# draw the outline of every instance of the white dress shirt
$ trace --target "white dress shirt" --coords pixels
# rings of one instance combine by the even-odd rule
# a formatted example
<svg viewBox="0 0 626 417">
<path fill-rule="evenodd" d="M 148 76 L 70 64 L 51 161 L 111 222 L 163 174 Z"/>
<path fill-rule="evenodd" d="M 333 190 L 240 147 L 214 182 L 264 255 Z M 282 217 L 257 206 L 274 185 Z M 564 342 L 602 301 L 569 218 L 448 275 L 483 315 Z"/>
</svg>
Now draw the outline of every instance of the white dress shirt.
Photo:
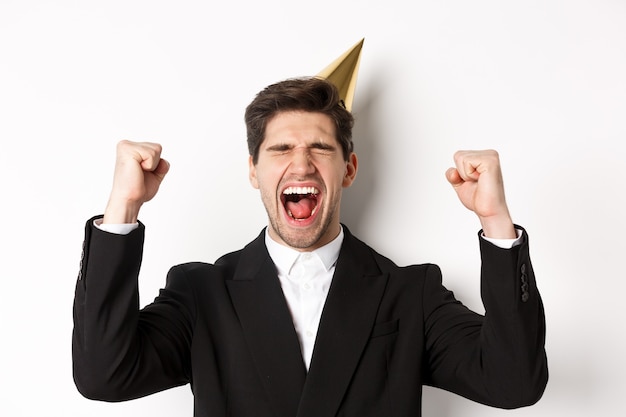
<svg viewBox="0 0 626 417">
<path fill-rule="evenodd" d="M 305 365 L 308 371 L 310 365 L 313 349 L 322 312 L 335 269 L 336 263 L 344 236 L 342 227 L 339 234 L 332 242 L 312 252 L 300 252 L 278 243 L 272 239 L 266 229 L 265 242 L 270 256 L 276 267 L 278 276 L 294 325 L 300 344 L 302 354 Z"/>
</svg>

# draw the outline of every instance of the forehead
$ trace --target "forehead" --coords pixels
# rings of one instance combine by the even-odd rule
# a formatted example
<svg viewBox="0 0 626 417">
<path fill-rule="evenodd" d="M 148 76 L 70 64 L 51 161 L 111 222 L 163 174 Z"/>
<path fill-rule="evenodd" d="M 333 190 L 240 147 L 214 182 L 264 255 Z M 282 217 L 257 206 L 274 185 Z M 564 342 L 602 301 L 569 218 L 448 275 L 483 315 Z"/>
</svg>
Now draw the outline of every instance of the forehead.
<svg viewBox="0 0 626 417">
<path fill-rule="evenodd" d="M 335 126 L 332 120 L 328 115 L 317 112 L 295 111 L 289 111 L 287 112 L 280 112 L 273 116 L 267 124 L 265 132 L 265 141 L 269 142 L 295 140 L 312 140 L 321 141 L 336 140 L 336 131 Z"/>
</svg>

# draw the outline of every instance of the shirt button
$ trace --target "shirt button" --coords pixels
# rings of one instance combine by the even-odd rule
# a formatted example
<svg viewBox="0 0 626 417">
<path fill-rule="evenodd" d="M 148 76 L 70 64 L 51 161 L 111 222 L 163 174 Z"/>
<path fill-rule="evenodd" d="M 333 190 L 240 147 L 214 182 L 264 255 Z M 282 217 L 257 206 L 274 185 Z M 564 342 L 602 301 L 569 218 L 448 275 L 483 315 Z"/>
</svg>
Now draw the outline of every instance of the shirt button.
<svg viewBox="0 0 626 417">
<path fill-rule="evenodd" d="M 305 283 L 303 286 L 303 287 L 305 290 L 309 290 L 311 289 L 311 285 L 309 283 Z"/>
<path fill-rule="evenodd" d="M 309 330 L 310 331 L 306 331 L 306 336 L 308 337 L 312 337 L 314 336 L 313 332 Z"/>
</svg>

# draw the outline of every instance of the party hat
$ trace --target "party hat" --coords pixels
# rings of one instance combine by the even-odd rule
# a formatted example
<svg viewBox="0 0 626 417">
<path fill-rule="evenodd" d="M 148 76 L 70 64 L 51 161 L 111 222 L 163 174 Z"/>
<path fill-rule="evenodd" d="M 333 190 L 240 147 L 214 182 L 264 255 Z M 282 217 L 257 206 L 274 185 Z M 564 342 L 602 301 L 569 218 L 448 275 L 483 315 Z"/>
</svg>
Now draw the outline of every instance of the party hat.
<svg viewBox="0 0 626 417">
<path fill-rule="evenodd" d="M 334 84 L 339 91 L 340 96 L 344 103 L 347 110 L 351 111 L 354 97 L 362 47 L 365 39 L 361 40 L 344 53 L 320 72 L 316 76 L 326 79 Z"/>
</svg>

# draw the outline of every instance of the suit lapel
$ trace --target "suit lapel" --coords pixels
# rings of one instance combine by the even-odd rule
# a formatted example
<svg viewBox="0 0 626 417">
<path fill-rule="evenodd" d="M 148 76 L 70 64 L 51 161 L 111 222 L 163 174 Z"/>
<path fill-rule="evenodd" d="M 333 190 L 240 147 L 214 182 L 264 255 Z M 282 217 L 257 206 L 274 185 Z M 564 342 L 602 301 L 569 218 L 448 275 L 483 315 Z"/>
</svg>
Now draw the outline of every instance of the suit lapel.
<svg viewBox="0 0 626 417">
<path fill-rule="evenodd" d="M 296 415 L 306 374 L 297 337 L 289 311 L 280 286 L 275 267 L 268 254 L 264 242 L 263 232 L 258 238 L 243 249 L 233 280 L 227 281 L 228 289 L 241 324 L 250 352 L 253 357 L 260 379 L 264 385 L 277 416 L 292 416 Z"/>
<path fill-rule="evenodd" d="M 368 247 L 356 239 L 344 228 L 346 233 L 329 293 L 324 308 L 316 340 L 311 364 L 302 395 L 297 417 L 328 417 L 335 416 L 369 338 L 387 281 L 387 275 L 382 275 Z"/>
</svg>

